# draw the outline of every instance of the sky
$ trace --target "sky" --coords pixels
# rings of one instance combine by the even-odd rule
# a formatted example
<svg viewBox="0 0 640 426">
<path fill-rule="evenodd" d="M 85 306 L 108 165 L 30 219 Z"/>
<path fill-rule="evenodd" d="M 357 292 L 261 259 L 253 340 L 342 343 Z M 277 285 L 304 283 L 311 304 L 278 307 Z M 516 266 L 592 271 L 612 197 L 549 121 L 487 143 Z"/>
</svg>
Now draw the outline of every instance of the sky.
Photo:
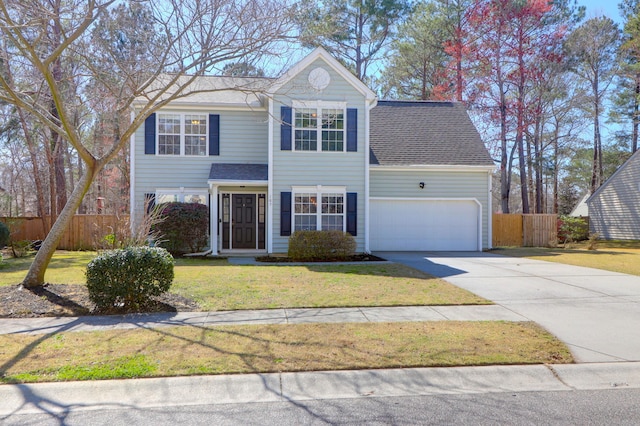
<svg viewBox="0 0 640 426">
<path fill-rule="evenodd" d="M 612 19 L 618 23 L 621 23 L 622 18 L 620 17 L 618 6 L 619 0 L 578 0 L 578 5 L 582 5 L 586 6 L 586 19 L 603 15 L 607 16 Z"/>
</svg>

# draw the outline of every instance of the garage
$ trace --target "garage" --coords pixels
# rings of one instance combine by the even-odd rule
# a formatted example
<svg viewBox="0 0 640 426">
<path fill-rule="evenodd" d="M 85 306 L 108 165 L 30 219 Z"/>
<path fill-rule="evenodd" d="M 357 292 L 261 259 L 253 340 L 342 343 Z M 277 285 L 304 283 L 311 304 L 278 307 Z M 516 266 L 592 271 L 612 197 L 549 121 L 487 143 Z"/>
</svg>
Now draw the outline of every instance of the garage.
<svg viewBox="0 0 640 426">
<path fill-rule="evenodd" d="M 447 199 L 405 199 L 383 198 L 379 199 L 371 198 L 370 203 L 370 250 L 376 251 L 481 251 L 481 215 L 480 205 L 476 200 L 470 199 L 455 200 Z"/>
</svg>

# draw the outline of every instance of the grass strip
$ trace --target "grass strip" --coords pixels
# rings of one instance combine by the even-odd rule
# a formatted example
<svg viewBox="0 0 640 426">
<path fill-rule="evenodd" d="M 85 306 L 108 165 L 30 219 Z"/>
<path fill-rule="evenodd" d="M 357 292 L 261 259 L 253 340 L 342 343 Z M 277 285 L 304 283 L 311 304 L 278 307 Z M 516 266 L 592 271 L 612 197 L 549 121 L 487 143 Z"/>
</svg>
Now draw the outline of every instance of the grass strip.
<svg viewBox="0 0 640 426">
<path fill-rule="evenodd" d="M 518 323 L 495 321 L 479 322 L 424 322 L 345 324 L 259 325 L 211 327 L 183 327 L 67 333 L 44 336 L 14 335 L 0 337 L 0 381 L 4 383 L 35 382 L 208 374 L 253 373 L 417 367 L 556 363 L 573 363 L 572 355 L 563 344 L 539 326 L 528 322 Z"/>
<path fill-rule="evenodd" d="M 445 281 L 404 265 L 389 263 L 378 263 L 289 266 L 261 265 L 232 265 L 223 259 L 176 259 L 175 278 L 170 292 L 198 301 L 203 311 L 316 307 L 349 307 L 433 305 L 463 305 L 490 304 L 489 301 L 450 284 Z M 45 276 L 45 282 L 63 284 L 85 284 L 84 272 L 87 264 L 95 256 L 96 252 L 74 252 L 58 251 L 53 257 Z M 7 264 L 0 275 L 0 286 L 17 284 L 23 279 L 31 262 L 32 258 L 6 259 Z"/>
<path fill-rule="evenodd" d="M 519 248 L 513 247 L 496 249 L 493 253 L 515 257 L 522 257 L 559 263 L 593 268 L 634 275 L 640 275 L 640 242 L 632 241 L 627 242 L 611 241 L 598 242 L 597 250 L 587 250 L 587 243 L 574 243 L 565 248 L 531 248 L 525 247 Z"/>
<path fill-rule="evenodd" d="M 182 261 L 175 270 L 176 278 L 170 291 L 198 301 L 204 311 L 225 310 L 287 308 L 299 307 L 346 307 L 489 304 L 489 301 L 434 277 L 409 267 L 397 264 L 275 266 L 244 266 L 221 264 L 211 267 L 202 267 L 202 261 Z"/>
</svg>

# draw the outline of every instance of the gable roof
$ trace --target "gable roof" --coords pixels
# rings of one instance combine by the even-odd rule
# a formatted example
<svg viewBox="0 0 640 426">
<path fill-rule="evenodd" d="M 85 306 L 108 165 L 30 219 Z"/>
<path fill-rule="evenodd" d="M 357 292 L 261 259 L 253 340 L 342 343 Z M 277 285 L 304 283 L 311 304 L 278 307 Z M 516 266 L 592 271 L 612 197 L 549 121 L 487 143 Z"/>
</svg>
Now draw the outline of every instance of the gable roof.
<svg viewBox="0 0 640 426">
<path fill-rule="evenodd" d="M 638 150 L 632 154 L 630 158 L 628 158 L 626 162 L 621 165 L 602 185 L 598 188 L 594 192 L 586 201 L 588 205 L 595 197 L 599 195 L 602 190 L 612 183 L 611 182 L 616 180 L 617 175 L 619 174 L 628 167 L 630 167 L 637 160 L 640 168 L 640 150 Z"/>
<path fill-rule="evenodd" d="M 379 101 L 376 107 L 371 110 L 370 123 L 370 164 L 384 166 L 444 165 L 459 166 L 482 166 L 493 167 L 494 163 L 489 154 L 477 130 L 471 121 L 463 104 L 451 102 L 417 101 Z"/>
<path fill-rule="evenodd" d="M 341 64 L 338 60 L 321 47 L 317 47 L 310 53 L 292 67 L 281 77 L 274 83 L 270 90 L 273 93 L 277 92 L 280 88 L 290 81 L 315 61 L 320 58 L 330 67 L 350 84 L 358 91 L 364 95 L 369 102 L 374 102 L 377 98 L 375 93 L 366 85 Z"/>
</svg>

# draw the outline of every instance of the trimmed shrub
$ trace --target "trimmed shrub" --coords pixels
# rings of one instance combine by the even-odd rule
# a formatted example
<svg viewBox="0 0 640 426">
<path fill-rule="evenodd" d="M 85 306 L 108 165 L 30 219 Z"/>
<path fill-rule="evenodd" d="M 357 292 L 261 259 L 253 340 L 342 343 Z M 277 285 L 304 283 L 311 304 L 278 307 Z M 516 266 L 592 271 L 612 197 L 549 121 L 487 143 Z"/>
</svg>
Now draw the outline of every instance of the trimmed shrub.
<svg viewBox="0 0 640 426">
<path fill-rule="evenodd" d="M 152 296 L 157 296 L 169 290 L 174 277 L 174 259 L 165 249 L 156 247 L 131 247 L 123 249 L 109 250 L 101 253 L 87 264 L 86 275 L 87 285 L 90 299 L 95 303 L 99 310 L 108 311 L 118 310 L 127 311 L 143 307 L 149 303 Z"/>
<path fill-rule="evenodd" d="M 200 252 L 207 246 L 208 242 L 209 210 L 207 206 L 197 203 L 192 203 L 170 202 L 158 206 L 162 221 L 153 225 L 152 231 L 160 236 L 158 245 L 165 248 L 171 253 L 176 256 L 182 255 L 186 253 L 195 253 Z"/>
<path fill-rule="evenodd" d="M 0 223 L 0 249 L 4 248 L 9 242 L 10 236 L 10 231 L 8 227 L 5 223 L 1 222 Z"/>
<path fill-rule="evenodd" d="M 288 256 L 294 260 L 299 261 L 323 261 L 342 260 L 348 258 L 354 254 L 356 246 L 356 242 L 352 235 L 341 231 L 296 231 L 290 236 L 289 243 Z"/>
</svg>

